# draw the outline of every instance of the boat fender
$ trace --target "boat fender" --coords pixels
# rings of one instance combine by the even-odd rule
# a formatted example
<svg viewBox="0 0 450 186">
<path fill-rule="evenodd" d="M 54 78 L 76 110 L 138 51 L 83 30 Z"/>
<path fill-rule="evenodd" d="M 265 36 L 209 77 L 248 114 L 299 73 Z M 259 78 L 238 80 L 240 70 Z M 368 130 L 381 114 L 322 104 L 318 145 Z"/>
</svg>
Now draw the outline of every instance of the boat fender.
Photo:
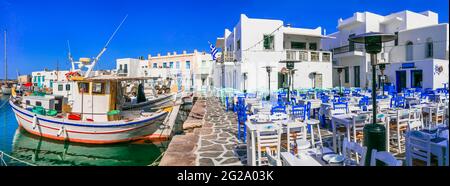
<svg viewBox="0 0 450 186">
<path fill-rule="evenodd" d="M 58 132 L 57 135 L 58 137 L 62 135 L 65 130 L 63 125 Z"/>
<path fill-rule="evenodd" d="M 38 118 L 36 114 L 33 116 L 33 124 L 32 122 L 33 126 L 32 124 L 33 130 L 36 128 L 38 122 Z"/>
</svg>

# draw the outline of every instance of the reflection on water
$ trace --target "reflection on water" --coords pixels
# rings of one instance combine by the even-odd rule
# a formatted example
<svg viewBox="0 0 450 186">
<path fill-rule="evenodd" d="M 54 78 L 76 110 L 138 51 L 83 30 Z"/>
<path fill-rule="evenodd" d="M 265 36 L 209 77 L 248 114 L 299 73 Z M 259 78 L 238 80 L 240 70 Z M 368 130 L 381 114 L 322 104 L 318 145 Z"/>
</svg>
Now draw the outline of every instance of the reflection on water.
<svg viewBox="0 0 450 186">
<path fill-rule="evenodd" d="M 152 164 L 165 150 L 169 142 L 164 142 L 156 144 L 141 141 L 137 142 L 106 145 L 94 145 L 64 142 L 43 138 L 30 134 L 19 128 L 13 112 L 8 103 L 0 109 L 0 150 L 19 159 L 36 165 L 53 166 L 139 166 Z M 187 117 L 192 105 L 186 105 L 181 108 L 177 117 L 174 134 L 178 134 L 182 132 L 181 125 Z M 0 96 L 0 106 L 8 100 L 6 96 Z M 7 165 L 25 165 L 25 164 L 14 161 L 10 161 Z"/>
<path fill-rule="evenodd" d="M 22 129 L 18 128 L 16 131 L 13 142 L 13 147 L 11 155 L 17 158 L 33 164 L 40 165 L 75 166 L 124 166 L 147 165 L 151 164 L 165 149 L 166 143 L 157 144 L 147 143 L 127 143 L 107 145 L 97 145 L 81 144 L 58 141 L 42 138 L 28 133 Z"/>
</svg>

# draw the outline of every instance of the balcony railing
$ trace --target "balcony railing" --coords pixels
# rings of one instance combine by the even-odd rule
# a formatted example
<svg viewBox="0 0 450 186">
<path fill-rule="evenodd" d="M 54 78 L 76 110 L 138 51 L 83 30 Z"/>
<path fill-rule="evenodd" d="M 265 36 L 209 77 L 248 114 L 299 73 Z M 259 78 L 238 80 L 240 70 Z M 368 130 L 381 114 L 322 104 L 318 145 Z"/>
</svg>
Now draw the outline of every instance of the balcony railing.
<svg viewBox="0 0 450 186">
<path fill-rule="evenodd" d="M 222 51 L 222 56 L 218 58 L 218 62 L 233 62 L 235 60 L 235 56 L 233 51 L 224 51 L 223 53 Z"/>
<path fill-rule="evenodd" d="M 343 46 L 332 49 L 333 55 L 340 54 L 344 53 L 349 52 L 357 51 L 364 52 L 364 45 L 360 44 L 353 44 L 355 45 L 351 47 L 348 45 Z"/>
<path fill-rule="evenodd" d="M 311 62 L 331 62 L 331 52 L 325 51 L 320 51 L 300 50 L 285 50 L 286 54 L 286 60 L 300 61 Z"/>
</svg>

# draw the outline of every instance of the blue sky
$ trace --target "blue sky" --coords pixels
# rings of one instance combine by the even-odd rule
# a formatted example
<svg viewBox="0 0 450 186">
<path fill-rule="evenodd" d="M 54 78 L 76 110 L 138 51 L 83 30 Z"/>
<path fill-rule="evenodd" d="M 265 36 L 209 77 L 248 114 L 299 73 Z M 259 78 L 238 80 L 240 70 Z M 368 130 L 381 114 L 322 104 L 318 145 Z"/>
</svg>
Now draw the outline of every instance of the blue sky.
<svg viewBox="0 0 450 186">
<path fill-rule="evenodd" d="M 238 22 L 239 16 L 242 12 L 251 18 L 260 18 L 279 19 L 291 24 L 296 27 L 313 28 L 320 26 L 330 33 L 335 32 L 338 18 L 347 18 L 357 11 L 368 11 L 384 15 L 404 10 L 419 11 L 430 10 L 439 13 L 439 22 L 448 22 L 449 7 L 449 0 L 349 0 L 345 1 L 329 0 L 306 1 L 296 0 L 184 0 L 54 0 L 0 0 L 0 29 L 2 33 L 0 51 L 0 78 L 4 78 L 3 65 L 3 30 L 8 29 L 8 39 L 9 77 L 16 78 L 16 70 L 23 74 L 46 68 L 54 69 L 58 60 L 61 67 L 68 69 L 70 65 L 67 59 L 67 40 L 70 40 L 72 52 L 75 58 L 96 56 L 121 20 L 128 13 L 128 18 L 101 59 L 97 69 L 109 69 L 115 67 L 115 59 L 119 58 L 144 56 L 183 50 L 193 51 L 195 49 L 209 51 L 208 41 L 214 42 L 215 38 L 222 35 L 225 28 L 232 28 Z"/>
</svg>

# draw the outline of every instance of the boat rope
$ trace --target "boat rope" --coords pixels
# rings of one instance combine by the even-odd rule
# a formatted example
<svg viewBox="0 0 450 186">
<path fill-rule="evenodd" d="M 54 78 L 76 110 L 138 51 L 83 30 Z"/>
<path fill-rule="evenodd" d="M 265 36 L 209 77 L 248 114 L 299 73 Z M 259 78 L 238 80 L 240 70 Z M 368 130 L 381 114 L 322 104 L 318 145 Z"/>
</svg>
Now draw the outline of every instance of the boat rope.
<svg viewBox="0 0 450 186">
<path fill-rule="evenodd" d="M 163 152 L 159 155 L 161 156 L 159 156 L 153 161 L 154 162 L 149 165 L 150 166 L 158 166 L 160 162 L 160 161 L 165 153 L 166 152 Z"/>
<path fill-rule="evenodd" d="M 14 157 L 5 153 L 2 151 L 0 151 L 0 157 L 1 163 L 3 163 L 6 167 L 7 165 L 7 164 L 5 160 L 4 159 L 5 156 L 9 158 L 24 164 L 31 166 L 37 166 L 37 165 L 21 160 Z"/>
</svg>

